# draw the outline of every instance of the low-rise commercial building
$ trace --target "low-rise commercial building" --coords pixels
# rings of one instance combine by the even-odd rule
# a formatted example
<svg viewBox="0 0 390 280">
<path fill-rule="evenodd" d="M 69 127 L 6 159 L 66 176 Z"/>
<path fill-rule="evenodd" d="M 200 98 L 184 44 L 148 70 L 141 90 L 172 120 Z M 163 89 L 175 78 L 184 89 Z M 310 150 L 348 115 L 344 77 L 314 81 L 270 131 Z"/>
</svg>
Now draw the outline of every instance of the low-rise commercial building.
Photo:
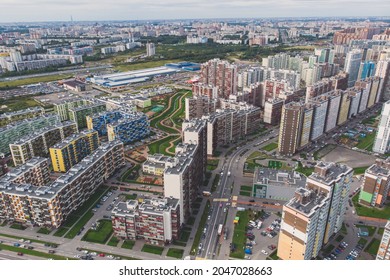
<svg viewBox="0 0 390 280">
<path fill-rule="evenodd" d="M 256 168 L 254 175 L 252 194 L 252 196 L 259 198 L 281 200 L 289 200 L 293 197 L 295 192 L 297 188 L 305 186 L 306 182 L 306 177 L 303 175 L 294 171 L 277 170 L 268 168 Z"/>
</svg>

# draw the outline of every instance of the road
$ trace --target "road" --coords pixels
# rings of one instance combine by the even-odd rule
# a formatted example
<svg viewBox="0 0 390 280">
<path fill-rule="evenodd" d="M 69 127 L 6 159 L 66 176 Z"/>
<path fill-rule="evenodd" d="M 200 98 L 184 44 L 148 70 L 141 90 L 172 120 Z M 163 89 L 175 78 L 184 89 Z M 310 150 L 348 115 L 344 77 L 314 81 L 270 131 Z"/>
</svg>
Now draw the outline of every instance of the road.
<svg viewBox="0 0 390 280">
<path fill-rule="evenodd" d="M 209 221 L 206 226 L 207 227 L 205 236 L 202 240 L 202 244 L 200 257 L 203 258 L 215 259 L 218 255 L 218 247 L 220 243 L 224 243 L 228 242 L 218 235 L 218 226 L 221 224 L 227 227 L 230 237 L 233 232 L 233 227 L 230 227 L 233 223 L 224 224 L 227 216 L 231 212 L 236 210 L 234 209 L 230 209 L 226 204 L 230 199 L 231 195 L 238 195 L 240 186 L 241 186 L 242 168 L 237 168 L 236 164 L 241 160 L 242 166 L 245 161 L 244 157 L 241 155 L 257 150 L 261 147 L 275 141 L 278 131 L 271 131 L 270 133 L 251 140 L 234 151 L 227 159 L 221 160 L 217 171 L 222 171 L 219 183 L 215 192 L 212 196 L 213 201 L 211 205 L 211 212 Z M 254 146 L 255 142 L 264 141 L 260 146 Z M 214 199 L 222 199 L 227 201 L 214 201 Z M 223 211 L 226 206 L 227 211 Z"/>
<path fill-rule="evenodd" d="M 42 73 L 27 75 L 10 77 L 2 78 L 0 78 L 0 82 L 9 81 L 32 78 L 36 77 L 40 77 L 52 75 L 67 74 L 73 74 L 79 72 L 84 72 L 97 70 L 102 69 L 110 68 L 113 66 L 109 65 L 105 65 L 107 64 L 99 66 L 75 69 L 58 71 Z"/>
</svg>

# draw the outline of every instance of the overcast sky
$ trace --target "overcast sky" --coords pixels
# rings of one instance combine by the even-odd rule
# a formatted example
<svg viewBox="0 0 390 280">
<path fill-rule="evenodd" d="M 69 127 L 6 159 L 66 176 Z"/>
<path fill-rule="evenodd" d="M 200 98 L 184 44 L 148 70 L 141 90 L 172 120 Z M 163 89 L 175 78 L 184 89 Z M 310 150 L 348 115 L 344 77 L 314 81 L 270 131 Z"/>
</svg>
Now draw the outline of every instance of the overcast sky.
<svg viewBox="0 0 390 280">
<path fill-rule="evenodd" d="M 0 22 L 45 21 L 68 21 L 72 15 L 74 20 L 128 20 L 161 19 L 206 18 L 257 17 L 299 17 L 322 16 L 390 16 L 390 0 L 246 0 L 130 0 L 5 0 L 0 0 Z"/>
</svg>

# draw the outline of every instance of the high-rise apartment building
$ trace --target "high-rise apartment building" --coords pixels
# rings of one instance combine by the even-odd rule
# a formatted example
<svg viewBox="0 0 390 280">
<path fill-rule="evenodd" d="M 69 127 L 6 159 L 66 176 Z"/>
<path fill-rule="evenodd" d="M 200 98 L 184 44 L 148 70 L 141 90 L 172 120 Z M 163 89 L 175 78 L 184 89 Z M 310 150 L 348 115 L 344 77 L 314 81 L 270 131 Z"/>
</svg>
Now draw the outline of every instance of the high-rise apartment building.
<svg viewBox="0 0 390 280">
<path fill-rule="evenodd" d="M 147 43 L 146 46 L 146 55 L 149 56 L 147 57 L 154 56 L 156 52 L 155 45 L 154 43 Z"/>
<path fill-rule="evenodd" d="M 371 61 L 363 61 L 365 62 L 361 62 L 358 75 L 358 80 L 363 80 L 367 78 L 375 75 L 375 69 L 376 65 L 375 62 Z"/>
<path fill-rule="evenodd" d="M 39 116 L 43 116 L 45 112 L 44 108 L 42 107 L 33 107 L 13 112 L 7 112 L 0 115 L 0 127 L 3 126 L 7 125 L 13 122 L 20 121 L 26 119 L 34 118 Z"/>
<path fill-rule="evenodd" d="M 10 148 L 15 167 L 16 166 L 23 164 L 28 160 L 34 157 L 47 157 L 49 154 L 49 148 L 59 142 L 63 140 L 67 137 L 78 132 L 76 124 L 73 122 L 67 121 L 60 124 L 43 128 L 24 137 L 11 144 L 10 143 Z"/>
<path fill-rule="evenodd" d="M 38 130 L 48 126 L 56 125 L 60 123 L 58 116 L 53 114 L 49 115 L 45 115 L 12 123 L 3 127 L 0 127 L 0 153 L 8 154 L 10 153 L 9 144 L 13 143 L 19 139 L 28 135 Z"/>
<path fill-rule="evenodd" d="M 204 84 L 213 86 L 218 88 L 218 97 L 220 97 L 228 99 L 230 95 L 235 95 L 237 91 L 237 85 L 238 79 L 237 66 L 226 61 L 218 59 L 213 59 L 201 65 L 200 82 Z"/>
<path fill-rule="evenodd" d="M 300 141 L 302 123 L 303 117 L 303 112 L 306 104 L 295 102 L 291 102 L 284 105 L 282 109 L 282 113 L 280 125 L 279 137 L 278 146 L 278 150 L 280 154 L 292 156 L 298 148 Z"/>
<path fill-rule="evenodd" d="M 101 146 L 92 154 L 73 167 L 65 174 L 59 177 L 52 183 L 48 182 L 50 174 L 48 160 L 41 158 L 34 158 L 0 178 L 0 219 L 5 219 L 9 221 L 13 221 L 48 227 L 58 227 L 75 211 L 96 192 L 97 188 L 101 186 L 117 169 L 124 165 L 124 155 L 123 144 L 118 141 L 115 141 Z"/>
<path fill-rule="evenodd" d="M 373 149 L 374 152 L 384 154 L 389 152 L 390 150 L 390 100 L 383 104 L 381 115 L 375 140 L 374 144 Z"/>
<path fill-rule="evenodd" d="M 150 125 L 147 117 L 144 113 L 133 112 L 131 113 L 123 113 L 121 118 L 111 123 L 107 124 L 107 130 L 108 140 L 112 141 L 116 139 L 119 140 L 125 144 L 128 144 L 136 141 L 141 140 L 148 136 L 150 133 Z"/>
<path fill-rule="evenodd" d="M 390 220 L 389 220 L 386 225 L 384 229 L 384 231 L 379 248 L 377 253 L 376 260 L 390 260 Z"/>
<path fill-rule="evenodd" d="M 69 119 L 75 122 L 76 123 L 79 130 L 86 128 L 87 128 L 87 122 L 86 117 L 106 110 L 106 106 L 105 103 L 101 102 L 96 102 L 90 104 L 77 107 L 71 108 L 68 110 L 69 114 Z"/>
<path fill-rule="evenodd" d="M 99 140 L 97 131 L 91 130 L 87 130 L 70 136 L 66 138 L 61 142 L 57 144 L 50 148 L 50 155 L 52 163 L 53 170 L 57 172 L 65 172 L 69 170 L 72 166 L 80 162 L 84 158 L 89 155 L 98 148 L 99 144 Z"/>
<path fill-rule="evenodd" d="M 390 59 L 386 59 L 382 60 L 379 60 L 377 63 L 375 75 L 376 76 L 381 78 L 381 82 L 379 92 L 379 99 L 388 100 L 390 99 Z"/>
<path fill-rule="evenodd" d="M 390 158 L 385 160 L 377 159 L 375 164 L 371 165 L 365 172 L 363 182 L 362 180 L 361 190 L 359 196 L 359 203 L 368 206 L 381 207 L 387 199 L 389 195 L 390 187 Z"/>
<path fill-rule="evenodd" d="M 217 99 L 212 99 L 206 96 L 193 96 L 195 97 L 185 98 L 185 118 L 186 120 L 190 120 L 194 118 L 202 118 L 202 116 L 208 115 L 214 113 L 219 106 L 219 100 Z"/>
<path fill-rule="evenodd" d="M 174 198 L 169 198 L 159 199 L 154 198 L 150 199 L 144 199 L 141 204 L 135 200 L 130 200 L 126 202 L 120 202 L 116 204 L 112 212 L 112 221 L 114 234 L 117 238 L 134 240 L 141 239 L 145 240 L 148 243 L 158 245 L 164 245 L 173 241 L 179 238 L 180 226 L 180 213 L 179 200 Z"/>
<path fill-rule="evenodd" d="M 284 260 L 309 260 L 316 257 L 324 244 L 328 243 L 331 236 L 335 234 L 341 229 L 347 204 L 350 185 L 352 179 L 353 169 L 347 166 L 330 163 L 325 163 L 321 162 L 315 167 L 315 171 L 307 179 L 305 188 L 301 187 L 297 189 L 293 198 L 283 206 L 282 219 L 281 227 L 278 245 L 278 257 Z"/>
<path fill-rule="evenodd" d="M 363 55 L 362 51 L 358 49 L 355 49 L 347 53 L 345 61 L 345 65 L 344 70 L 349 74 L 348 81 L 348 87 L 352 87 L 358 79 L 358 76 L 359 70 Z"/>
<path fill-rule="evenodd" d="M 164 197 L 172 197 L 178 199 L 180 207 L 180 224 L 183 224 L 189 217 L 193 211 L 192 206 L 200 192 L 200 188 L 203 183 L 204 169 L 203 164 L 204 160 L 203 156 L 203 152 L 198 145 L 192 144 L 180 144 L 176 146 L 175 164 L 171 166 L 167 166 L 164 172 Z"/>
</svg>

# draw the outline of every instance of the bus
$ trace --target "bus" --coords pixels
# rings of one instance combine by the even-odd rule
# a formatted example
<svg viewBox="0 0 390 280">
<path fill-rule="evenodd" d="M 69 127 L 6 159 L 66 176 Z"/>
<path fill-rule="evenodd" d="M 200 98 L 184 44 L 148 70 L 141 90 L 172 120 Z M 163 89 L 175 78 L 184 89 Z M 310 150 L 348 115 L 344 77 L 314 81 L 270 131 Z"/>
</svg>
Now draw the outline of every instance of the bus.
<svg viewBox="0 0 390 280">
<path fill-rule="evenodd" d="M 211 196 L 211 192 L 207 191 L 203 191 L 203 196 L 207 197 Z"/>
</svg>

